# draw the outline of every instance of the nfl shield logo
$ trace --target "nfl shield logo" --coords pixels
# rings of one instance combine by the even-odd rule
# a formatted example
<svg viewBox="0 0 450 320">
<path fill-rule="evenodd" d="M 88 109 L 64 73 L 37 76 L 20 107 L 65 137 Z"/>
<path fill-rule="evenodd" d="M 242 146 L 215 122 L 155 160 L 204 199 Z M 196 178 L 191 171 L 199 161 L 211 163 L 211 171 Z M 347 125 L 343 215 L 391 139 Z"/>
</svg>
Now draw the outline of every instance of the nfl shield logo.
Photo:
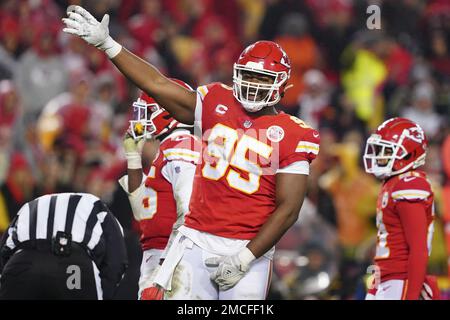
<svg viewBox="0 0 450 320">
<path fill-rule="evenodd" d="M 244 125 L 245 128 L 250 128 L 252 126 L 252 122 L 249 120 L 245 120 L 243 125 Z"/>
</svg>

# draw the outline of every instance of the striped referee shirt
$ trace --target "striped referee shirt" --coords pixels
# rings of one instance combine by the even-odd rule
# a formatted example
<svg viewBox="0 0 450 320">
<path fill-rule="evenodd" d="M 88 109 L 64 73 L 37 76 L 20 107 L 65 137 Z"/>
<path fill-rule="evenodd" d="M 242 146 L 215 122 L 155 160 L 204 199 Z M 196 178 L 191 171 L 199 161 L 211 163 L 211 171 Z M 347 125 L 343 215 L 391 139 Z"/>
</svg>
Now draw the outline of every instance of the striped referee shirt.
<svg viewBox="0 0 450 320">
<path fill-rule="evenodd" d="M 0 272 L 13 252 L 23 243 L 44 239 L 51 241 L 59 231 L 71 234 L 72 242 L 78 243 L 85 248 L 99 269 L 105 299 L 105 289 L 111 291 L 118 285 L 125 271 L 127 264 L 127 256 L 122 227 L 106 205 L 96 196 L 86 193 L 60 193 L 41 196 L 23 205 L 11 223 L 0 244 L 1 255 Z"/>
</svg>

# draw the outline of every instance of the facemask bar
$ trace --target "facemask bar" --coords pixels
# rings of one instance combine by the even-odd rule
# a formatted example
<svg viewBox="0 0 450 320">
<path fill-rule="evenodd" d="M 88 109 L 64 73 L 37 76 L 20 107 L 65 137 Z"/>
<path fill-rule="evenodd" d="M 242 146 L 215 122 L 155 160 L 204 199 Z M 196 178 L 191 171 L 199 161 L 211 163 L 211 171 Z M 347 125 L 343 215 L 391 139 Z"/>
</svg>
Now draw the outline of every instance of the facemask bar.
<svg viewBox="0 0 450 320">
<path fill-rule="evenodd" d="M 287 81 L 287 75 L 284 71 L 279 73 L 265 70 L 256 69 L 241 65 L 236 64 L 234 65 L 233 86 L 233 93 L 236 99 L 241 102 L 245 109 L 250 112 L 255 112 L 261 110 L 263 107 L 275 105 L 281 98 L 279 92 L 279 88 Z M 267 84 L 242 80 L 242 71 L 257 73 L 263 75 L 269 76 L 273 78 L 273 83 Z M 268 91 L 261 99 L 259 96 L 264 91 Z M 249 98 L 250 93 L 254 94 L 254 98 Z"/>
<path fill-rule="evenodd" d="M 393 167 L 395 160 L 400 160 L 404 158 L 407 154 L 406 150 L 401 144 L 404 137 L 402 136 L 398 144 L 390 141 L 383 140 L 377 135 L 373 135 L 367 139 L 366 147 L 364 157 L 364 163 L 366 172 L 374 175 L 379 178 L 386 178 L 397 172 L 392 172 Z M 378 162 L 383 160 L 387 160 L 386 165 L 379 165 Z M 388 147 L 392 150 L 392 154 L 389 155 L 385 153 Z"/>
<path fill-rule="evenodd" d="M 133 118 L 134 119 L 129 121 L 130 125 L 129 130 L 132 136 L 135 140 L 142 138 L 150 139 L 156 130 L 156 128 L 152 120 L 155 117 L 159 114 L 163 112 L 156 103 L 148 104 L 141 99 L 139 99 L 132 105 L 134 109 Z M 148 117 L 148 113 L 149 107 L 151 112 L 150 119 Z"/>
</svg>

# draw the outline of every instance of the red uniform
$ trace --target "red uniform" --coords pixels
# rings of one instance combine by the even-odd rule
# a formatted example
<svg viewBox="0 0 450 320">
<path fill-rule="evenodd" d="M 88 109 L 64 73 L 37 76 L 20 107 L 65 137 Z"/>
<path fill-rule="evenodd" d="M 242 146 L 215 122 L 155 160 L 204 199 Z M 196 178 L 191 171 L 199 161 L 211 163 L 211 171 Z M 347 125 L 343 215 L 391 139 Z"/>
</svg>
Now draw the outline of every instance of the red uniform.
<svg viewBox="0 0 450 320">
<path fill-rule="evenodd" d="M 405 231 L 399 215 L 398 206 L 403 202 L 407 202 L 420 204 L 425 209 L 428 232 L 428 253 L 431 253 L 431 242 L 433 234 L 433 220 L 434 216 L 433 199 L 433 193 L 424 173 L 420 171 L 410 171 L 403 174 L 392 177 L 386 181 L 384 183 L 377 202 L 377 216 L 378 238 L 375 259 L 377 265 L 380 269 L 382 282 L 393 279 L 408 279 L 408 271 L 409 247 L 405 237 Z"/>
<path fill-rule="evenodd" d="M 275 115 L 256 116 L 246 111 L 233 95 L 232 89 L 220 83 L 214 83 L 207 86 L 199 87 L 195 119 L 197 124 L 201 123 L 204 143 L 202 152 L 203 157 L 201 166 L 197 167 L 189 213 L 186 217 L 186 226 L 198 230 L 207 232 L 222 237 L 247 240 L 252 239 L 276 208 L 275 197 L 275 175 L 280 169 L 298 173 L 298 164 L 302 161 L 307 171 L 311 161 L 317 156 L 319 149 L 319 133 L 297 118 L 283 113 Z"/>
<path fill-rule="evenodd" d="M 177 218 L 177 203 L 174 198 L 173 186 L 171 181 L 171 176 L 177 173 L 177 167 L 172 168 L 167 165 L 171 162 L 179 161 L 197 164 L 200 157 L 200 145 L 197 138 L 189 134 L 171 135 L 161 142 L 158 154 L 153 162 L 151 167 L 145 180 L 144 196 L 142 200 L 142 205 L 145 210 L 145 214 L 144 219 L 140 220 L 139 224 L 141 231 L 141 242 L 143 250 L 154 249 L 165 249 L 174 224 Z M 188 204 L 189 199 L 185 200 Z"/>
</svg>

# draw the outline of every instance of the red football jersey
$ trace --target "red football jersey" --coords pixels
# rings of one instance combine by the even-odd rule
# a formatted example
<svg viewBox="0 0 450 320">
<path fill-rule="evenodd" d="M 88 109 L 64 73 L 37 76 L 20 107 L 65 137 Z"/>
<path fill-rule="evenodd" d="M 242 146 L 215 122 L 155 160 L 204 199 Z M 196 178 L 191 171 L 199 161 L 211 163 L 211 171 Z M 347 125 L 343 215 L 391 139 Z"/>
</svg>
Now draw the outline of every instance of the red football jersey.
<svg viewBox="0 0 450 320">
<path fill-rule="evenodd" d="M 400 201 L 410 201 L 422 203 L 427 213 L 428 235 L 428 251 L 431 252 L 431 242 L 433 234 L 433 221 L 434 217 L 433 192 L 424 172 L 420 171 L 411 171 L 388 179 L 383 185 L 377 201 L 377 226 L 378 230 L 375 260 L 377 265 L 380 269 L 381 275 L 381 281 L 393 279 L 407 279 L 408 275 L 408 263 L 409 251 L 399 215 L 395 205 Z"/>
<path fill-rule="evenodd" d="M 170 161 L 180 161 L 189 162 L 195 165 L 199 162 L 201 145 L 198 139 L 192 135 L 188 134 L 172 134 L 161 142 L 158 153 L 149 171 L 145 180 L 144 196 L 142 202 L 145 214 L 145 218 L 138 222 L 141 232 L 141 243 L 143 250 L 152 249 L 165 249 L 177 216 L 177 204 L 174 198 L 174 194 L 171 182 L 163 175 L 163 169 Z M 178 170 L 175 166 L 174 170 Z"/>
<path fill-rule="evenodd" d="M 196 125 L 201 125 L 203 139 L 202 162 L 197 168 L 191 200 L 189 213 L 186 217 L 186 226 L 194 229 L 229 238 L 249 240 L 253 238 L 275 209 L 275 175 L 281 168 L 290 172 L 299 172 L 296 168 L 288 169 L 302 161 L 307 171 L 310 163 L 319 153 L 319 133 L 297 118 L 284 113 L 273 115 L 256 116 L 247 112 L 234 97 L 231 88 L 219 83 L 214 83 L 197 89 Z"/>
</svg>

